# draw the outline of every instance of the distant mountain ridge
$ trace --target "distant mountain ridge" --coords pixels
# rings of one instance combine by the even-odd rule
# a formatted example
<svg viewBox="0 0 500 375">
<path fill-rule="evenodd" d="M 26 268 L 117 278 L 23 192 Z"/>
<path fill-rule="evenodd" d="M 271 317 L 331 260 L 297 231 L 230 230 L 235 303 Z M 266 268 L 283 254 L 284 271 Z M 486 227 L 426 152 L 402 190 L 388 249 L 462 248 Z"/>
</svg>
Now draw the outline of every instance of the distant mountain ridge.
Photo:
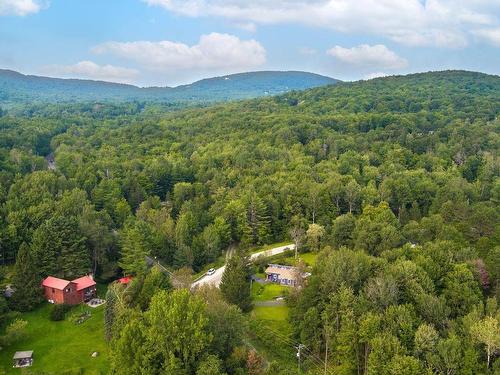
<svg viewBox="0 0 500 375">
<path fill-rule="evenodd" d="M 172 102 L 212 102 L 252 98 L 269 95 L 274 95 L 294 90 L 300 90 L 332 84 L 339 82 L 335 79 L 317 74 L 297 71 L 266 71 L 242 73 L 204 79 L 190 84 L 173 87 L 150 87 L 142 88 L 133 85 L 91 80 L 53 78 L 40 76 L 28 75 L 13 71 L 0 69 L 0 103 L 55 102 L 114 101 L 130 101 L 134 100 L 145 101 Z"/>
</svg>

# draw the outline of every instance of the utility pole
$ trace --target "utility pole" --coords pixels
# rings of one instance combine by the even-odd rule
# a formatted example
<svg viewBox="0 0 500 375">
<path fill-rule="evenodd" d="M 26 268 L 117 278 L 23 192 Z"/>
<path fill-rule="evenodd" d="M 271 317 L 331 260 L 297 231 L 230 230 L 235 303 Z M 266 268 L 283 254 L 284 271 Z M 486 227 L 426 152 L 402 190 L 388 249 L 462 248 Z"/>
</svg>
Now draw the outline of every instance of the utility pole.
<svg viewBox="0 0 500 375">
<path fill-rule="evenodd" d="M 332 332 L 332 328 L 330 326 L 326 325 L 324 327 L 325 347 L 325 351 L 324 368 L 324 375 L 327 375 L 328 371 L 328 359 L 329 341 L 329 336 L 330 338 Z"/>
<path fill-rule="evenodd" d="M 325 352 L 324 375 L 327 375 L 327 370 L 328 354 L 328 338 L 326 338 L 326 345 Z"/>
<path fill-rule="evenodd" d="M 302 344 L 300 344 L 294 348 L 298 349 L 297 350 L 298 366 L 298 374 L 302 373 L 301 372 L 301 350 L 306 346 Z"/>
</svg>

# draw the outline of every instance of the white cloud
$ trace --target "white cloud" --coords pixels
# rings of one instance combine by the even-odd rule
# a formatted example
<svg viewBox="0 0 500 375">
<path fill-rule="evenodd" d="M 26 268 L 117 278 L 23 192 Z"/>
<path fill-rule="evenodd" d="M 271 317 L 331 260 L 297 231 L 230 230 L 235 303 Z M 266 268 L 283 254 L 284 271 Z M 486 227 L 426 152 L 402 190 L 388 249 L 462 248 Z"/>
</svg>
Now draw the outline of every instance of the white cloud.
<svg viewBox="0 0 500 375">
<path fill-rule="evenodd" d="M 235 23 L 234 26 L 242 30 L 254 33 L 257 31 L 257 26 L 252 22 L 238 22 L 240 23 Z"/>
<path fill-rule="evenodd" d="M 481 39 L 485 40 L 489 43 L 496 46 L 500 47 L 500 27 L 496 28 L 484 29 L 480 29 L 476 30 L 472 33 Z"/>
<path fill-rule="evenodd" d="M 59 77 L 70 78 L 79 78 L 124 83 L 131 83 L 139 74 L 138 70 L 110 65 L 99 65 L 91 61 L 82 61 L 72 65 L 52 65 L 41 68 L 43 73 Z"/>
<path fill-rule="evenodd" d="M 155 42 L 147 41 L 125 42 L 107 42 L 94 47 L 92 51 L 98 54 L 108 53 L 123 58 L 134 61 L 149 69 L 168 72 L 175 71 L 184 71 L 192 69 L 202 69 L 210 71 L 216 71 L 222 69 L 226 71 L 237 71 L 256 67 L 266 63 L 266 51 L 260 43 L 254 40 L 242 40 L 235 36 L 227 34 L 212 33 L 200 37 L 198 44 L 191 46 L 181 43 L 170 41 L 161 41 Z"/>
<path fill-rule="evenodd" d="M 41 1 L 37 0 L 0 0 L 0 15 L 9 15 L 26 16 L 26 15 L 39 12 L 42 8 L 43 5 Z"/>
<path fill-rule="evenodd" d="M 316 55 L 318 51 L 316 49 L 308 47 L 300 47 L 298 50 L 300 54 L 308 56 L 315 55 Z"/>
<path fill-rule="evenodd" d="M 384 72 L 374 72 L 364 75 L 363 78 L 364 80 L 368 80 L 376 78 L 384 77 L 388 76 L 388 74 Z"/>
<path fill-rule="evenodd" d="M 380 44 L 372 46 L 365 44 L 350 48 L 345 48 L 340 46 L 336 46 L 328 50 L 327 54 L 336 58 L 336 59 L 345 63 L 355 65 L 359 67 L 363 67 L 391 69 L 400 69 L 405 67 L 409 64 L 406 59 L 402 58 L 385 46 Z"/>
<path fill-rule="evenodd" d="M 496 26 L 499 21 L 494 15 L 500 13 L 500 1 L 474 0 L 301 0 L 142 0 L 152 6 L 160 6 L 175 13 L 192 17 L 216 16 L 244 22 L 252 22 L 258 24 L 297 23 L 332 29 L 346 33 L 366 33 L 386 37 L 405 45 L 430 45 L 451 48 L 459 48 L 467 45 L 470 32 L 479 25 Z"/>
</svg>

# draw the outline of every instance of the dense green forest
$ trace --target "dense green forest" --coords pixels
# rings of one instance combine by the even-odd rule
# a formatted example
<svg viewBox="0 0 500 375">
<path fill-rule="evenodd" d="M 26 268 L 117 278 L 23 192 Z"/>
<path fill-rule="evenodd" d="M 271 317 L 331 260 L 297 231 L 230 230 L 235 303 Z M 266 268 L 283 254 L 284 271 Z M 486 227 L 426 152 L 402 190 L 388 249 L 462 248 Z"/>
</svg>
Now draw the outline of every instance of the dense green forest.
<svg viewBox="0 0 500 375">
<path fill-rule="evenodd" d="M 106 327 L 113 352 L 112 367 L 116 373 L 139 373 L 260 374 L 247 370 L 260 358 L 241 354 L 244 315 L 212 290 L 193 295 L 185 291 L 165 292 L 172 287 L 157 271 L 147 271 L 145 256 L 155 257 L 172 270 L 188 267 L 196 272 L 222 256 L 229 246 L 244 248 L 291 239 L 304 251 L 316 251 L 319 259 L 306 286 L 291 293 L 289 300 L 294 339 L 306 345 L 310 358 L 328 360 L 328 374 L 491 374 L 500 372 L 500 229 L 499 222 L 500 180 L 499 147 L 500 77 L 471 72 L 445 71 L 345 83 L 272 97 L 171 112 L 154 105 L 104 104 L 97 113 L 93 105 L 40 107 L 28 116 L 0 116 L 0 247 L 3 264 L 15 264 L 12 281 L 17 291 L 4 309 L 30 310 L 41 298 L 26 282 L 27 278 L 35 284 L 48 274 L 68 278 L 92 271 L 102 280 L 112 280 L 122 274 L 137 275 L 137 285 L 128 292 L 112 288 L 107 297 L 117 308 L 109 313 Z M 189 311 L 190 322 L 179 318 L 179 311 Z M 304 371 L 318 368 L 305 362 Z M 220 341 L 218 332 L 233 339 Z M 180 334 L 186 342 L 175 341 Z M 281 373 L 277 364 L 272 373 Z"/>
</svg>

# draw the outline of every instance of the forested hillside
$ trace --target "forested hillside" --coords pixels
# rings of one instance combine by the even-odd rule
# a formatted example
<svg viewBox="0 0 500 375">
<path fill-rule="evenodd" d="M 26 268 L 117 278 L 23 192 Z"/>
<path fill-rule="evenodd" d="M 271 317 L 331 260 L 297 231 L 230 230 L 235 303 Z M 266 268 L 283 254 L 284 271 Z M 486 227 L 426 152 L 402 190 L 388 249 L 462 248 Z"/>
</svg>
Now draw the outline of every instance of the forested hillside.
<svg viewBox="0 0 500 375">
<path fill-rule="evenodd" d="M 319 259 L 306 286 L 290 295 L 294 339 L 306 345 L 312 358 L 328 358 L 330 374 L 492 374 L 500 370 L 500 236 L 499 217 L 500 185 L 499 145 L 500 77 L 471 72 L 445 71 L 338 84 L 277 96 L 168 113 L 157 110 L 126 111 L 129 105 L 104 105 L 100 115 L 55 107 L 54 112 L 28 117 L 0 116 L 0 244 L 3 264 L 13 264 L 18 259 L 12 280 L 18 291 L 10 309 L 31 309 L 38 300 L 22 281 L 32 277 L 35 284 L 48 275 L 71 277 L 92 271 L 104 281 L 122 274 L 140 275 L 146 271 L 145 255 L 155 257 L 172 270 L 187 266 L 197 271 L 220 257 L 231 244 L 242 248 L 291 239 L 304 250 L 319 252 Z M 208 331 L 217 333 L 213 301 L 205 316 L 203 304 L 215 298 L 175 292 L 171 300 L 163 291 L 139 307 L 147 313 L 123 319 L 113 334 L 114 368 L 148 368 L 156 374 L 167 368 L 194 374 L 206 353 L 229 373 L 237 373 L 233 350 L 211 340 Z M 167 352 L 125 352 L 129 340 L 153 350 L 160 315 L 175 310 L 173 300 L 193 312 L 201 337 L 198 348 Z M 305 369 L 315 370 L 315 364 L 304 362 Z M 136 319 L 137 326 L 125 323 L 126 319 Z"/>
<path fill-rule="evenodd" d="M 190 84 L 173 87 L 149 87 L 141 88 L 133 85 L 99 81 L 76 79 L 65 79 L 26 75 L 13 71 L 0 69 L 0 105 L 11 108 L 22 107 L 32 104 L 90 102 L 101 101 L 111 103 L 136 101 L 166 103 L 181 107 L 232 100 L 252 98 L 283 93 L 293 90 L 299 90 L 336 83 L 337 80 L 316 74 L 296 71 L 267 71 L 243 73 L 205 79 Z"/>
</svg>

